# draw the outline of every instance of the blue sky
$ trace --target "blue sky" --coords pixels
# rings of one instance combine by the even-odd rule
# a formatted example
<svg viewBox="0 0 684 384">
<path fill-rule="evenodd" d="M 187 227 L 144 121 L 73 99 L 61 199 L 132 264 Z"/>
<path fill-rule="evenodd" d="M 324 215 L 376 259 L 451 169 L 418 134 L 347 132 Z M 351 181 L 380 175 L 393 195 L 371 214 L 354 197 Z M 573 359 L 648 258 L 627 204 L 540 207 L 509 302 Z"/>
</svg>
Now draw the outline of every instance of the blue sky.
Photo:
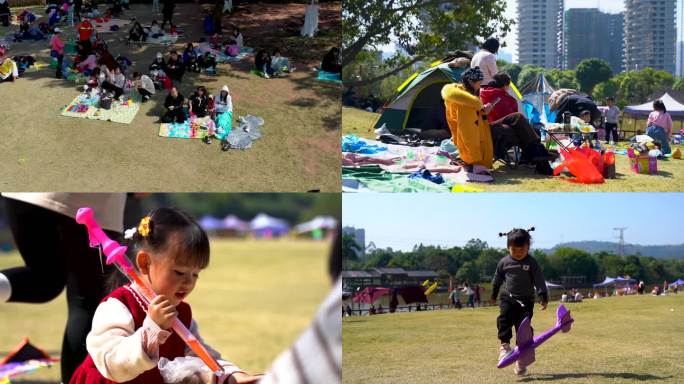
<svg viewBox="0 0 684 384">
<path fill-rule="evenodd" d="M 586 240 L 617 241 L 615 227 L 627 227 L 625 241 L 632 244 L 651 245 L 682 244 L 684 240 L 682 236 L 684 201 L 684 193 L 485 193 L 463 194 L 400 194 L 379 193 L 375 194 L 343 194 L 343 224 L 366 229 L 366 243 L 373 241 L 378 247 L 408 250 L 417 243 L 447 246 L 462 245 L 472 238 L 479 238 L 496 247 L 505 247 L 505 241 L 496 234 L 517 227 L 537 227 L 533 234 L 533 247 L 548 248 L 561 242 Z"/>
</svg>

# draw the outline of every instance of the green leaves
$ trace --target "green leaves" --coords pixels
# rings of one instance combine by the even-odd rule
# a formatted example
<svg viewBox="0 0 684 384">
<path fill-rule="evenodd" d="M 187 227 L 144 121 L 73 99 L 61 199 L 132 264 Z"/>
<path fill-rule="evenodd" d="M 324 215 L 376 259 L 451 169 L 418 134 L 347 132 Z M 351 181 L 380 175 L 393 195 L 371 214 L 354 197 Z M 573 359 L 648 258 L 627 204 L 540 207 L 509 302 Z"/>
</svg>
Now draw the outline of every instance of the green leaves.
<svg viewBox="0 0 684 384">
<path fill-rule="evenodd" d="M 612 71 L 608 63 L 604 60 L 592 58 L 593 59 L 586 59 L 581 61 L 576 68 L 576 77 L 582 91 L 590 95 L 593 90 L 594 86 L 611 78 L 612 74 Z"/>
<path fill-rule="evenodd" d="M 484 0 L 475 2 L 462 0 L 349 0 L 344 2 L 342 15 L 343 19 L 342 62 L 344 66 L 358 62 L 358 56 L 365 52 L 375 52 L 390 44 L 400 47 L 409 55 L 399 55 L 385 65 L 385 72 L 389 73 L 405 66 L 416 59 L 430 61 L 443 57 L 455 50 L 464 50 L 471 44 L 479 44 L 484 37 L 495 36 L 502 38 L 509 32 L 512 22 L 503 16 L 506 4 L 506 0 Z M 376 76 L 362 79 L 344 78 L 344 80 L 373 82 L 383 79 Z"/>
</svg>

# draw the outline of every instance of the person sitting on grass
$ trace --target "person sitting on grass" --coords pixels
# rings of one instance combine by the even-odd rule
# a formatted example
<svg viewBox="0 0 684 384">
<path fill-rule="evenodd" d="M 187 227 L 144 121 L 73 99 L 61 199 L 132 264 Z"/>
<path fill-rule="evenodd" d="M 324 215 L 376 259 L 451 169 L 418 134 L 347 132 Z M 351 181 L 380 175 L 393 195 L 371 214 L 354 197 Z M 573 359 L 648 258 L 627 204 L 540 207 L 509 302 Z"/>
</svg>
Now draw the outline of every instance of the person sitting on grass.
<svg viewBox="0 0 684 384">
<path fill-rule="evenodd" d="M 241 49 L 244 47 L 244 38 L 239 28 L 238 27 L 234 27 L 232 32 L 228 37 L 228 41 L 229 39 L 230 43 L 236 45 Z"/>
<path fill-rule="evenodd" d="M 166 73 L 166 64 L 163 59 L 163 54 L 159 52 L 157 54 L 156 52 L 155 60 L 150 64 L 148 69 L 150 74 L 153 78 L 157 76 L 158 75 L 165 75 Z"/>
<path fill-rule="evenodd" d="M 162 53 L 158 52 L 153 63 L 149 67 L 149 76 L 151 77 L 155 84 L 156 89 L 165 89 L 170 90 L 173 85 L 171 79 L 167 76 L 166 71 L 167 70 L 166 63 L 164 62 Z"/>
<path fill-rule="evenodd" d="M 96 66 L 90 73 L 90 75 L 84 87 L 84 91 L 88 91 L 90 89 L 96 89 L 100 88 L 102 83 L 105 79 L 100 76 L 101 73 L 100 68 Z"/>
<path fill-rule="evenodd" d="M 103 89 L 109 91 L 113 93 L 115 99 L 119 98 L 123 94 L 126 81 L 125 75 L 123 75 L 119 67 L 115 67 L 113 72 L 103 65 L 99 68 L 101 68 L 101 72 L 105 74 L 106 79 L 101 85 Z"/>
<path fill-rule="evenodd" d="M 209 39 L 208 41 L 212 48 L 216 49 L 220 49 L 221 47 L 221 38 L 218 33 L 214 33 Z"/>
<path fill-rule="evenodd" d="M 216 124 L 217 131 L 216 134 L 217 138 L 223 140 L 222 150 L 226 151 L 229 147 L 226 146 L 226 137 L 232 129 L 232 114 L 233 110 L 232 99 L 228 86 L 224 85 L 221 89 L 218 96 L 215 99 L 215 113 L 214 120 Z"/>
<path fill-rule="evenodd" d="M 501 288 L 500 306 L 500 313 L 497 319 L 498 337 L 500 341 L 499 353 L 499 362 L 511 352 L 510 342 L 513 326 L 517 329 L 525 318 L 532 320 L 535 294 L 539 297 L 542 310 L 546 309 L 548 301 L 548 292 L 543 273 L 536 259 L 529 254 L 531 236 L 527 230 L 517 228 L 505 234 L 501 233 L 500 236 L 507 236 L 507 246 L 509 254 L 500 260 L 497 266 L 492 283 L 492 291 L 490 303 L 495 305 Z M 518 361 L 515 366 L 514 372 L 518 375 L 524 375 L 526 371 L 526 366 Z"/>
<path fill-rule="evenodd" d="M 77 70 L 87 76 L 90 76 L 91 72 L 96 68 L 97 68 L 97 56 L 91 52 L 86 59 L 80 62 L 76 65 Z"/>
<path fill-rule="evenodd" d="M 200 70 L 204 70 L 211 74 L 215 74 L 216 72 L 217 60 L 211 52 L 206 52 L 205 54 L 198 57 L 198 62 L 197 64 Z"/>
<path fill-rule="evenodd" d="M 91 35 L 91 38 L 92 48 L 96 50 L 100 49 L 104 49 L 107 50 L 108 48 L 107 44 L 105 40 L 102 36 L 101 34 L 96 31 Z"/>
<path fill-rule="evenodd" d="M 182 55 L 183 61 L 185 67 L 188 71 L 193 72 L 200 73 L 200 68 L 197 62 L 197 57 L 195 48 L 193 43 L 188 43 Z"/>
<path fill-rule="evenodd" d="M 256 53 L 255 60 L 255 69 L 265 78 L 269 78 L 273 75 L 272 64 L 271 66 L 272 61 L 271 57 L 265 49 L 263 49 Z"/>
<path fill-rule="evenodd" d="M 135 42 L 140 44 L 146 40 L 147 34 L 142 26 L 139 21 L 136 20 L 133 25 L 129 32 L 129 36 L 127 41 L 128 43 Z"/>
<path fill-rule="evenodd" d="M 650 113 L 647 122 L 647 129 L 646 134 L 661 144 L 661 150 L 664 155 L 670 154 L 672 151 L 669 143 L 672 137 L 672 119 L 661 99 L 653 102 L 653 112 Z"/>
<path fill-rule="evenodd" d="M 154 38 L 158 38 L 164 35 L 163 31 L 156 20 L 153 20 L 149 29 L 149 33 L 150 37 Z"/>
<path fill-rule="evenodd" d="M 107 49 L 101 49 L 99 50 L 98 51 L 98 65 L 102 66 L 103 65 L 107 67 L 110 71 L 112 71 L 118 66 L 115 59 Z"/>
<path fill-rule="evenodd" d="M 208 106 L 209 103 L 208 96 L 205 86 L 199 86 L 189 100 L 189 111 L 191 116 L 195 116 L 198 118 L 203 118 L 207 116 L 210 112 Z"/>
<path fill-rule="evenodd" d="M 486 116 L 495 107 L 492 103 L 483 105 L 479 97 L 479 93 L 483 75 L 478 67 L 467 69 L 462 75 L 462 84 L 453 83 L 445 85 L 440 92 L 445 105 L 447 121 L 450 129 L 453 143 L 457 146 L 460 152 L 460 158 L 467 172 L 472 173 L 475 169 L 475 165 L 481 166 L 487 169 L 492 169 L 494 155 L 491 129 Z"/>
<path fill-rule="evenodd" d="M 6 48 L 0 44 L 0 82 L 13 82 L 14 80 L 19 78 L 19 73 L 18 68 L 15 61 L 9 57 L 5 57 L 5 52 Z"/>
<path fill-rule="evenodd" d="M 172 50 L 169 58 L 166 63 L 166 68 L 165 72 L 171 79 L 176 81 L 181 82 L 185 69 L 182 59 L 178 55 L 177 51 Z"/>
<path fill-rule="evenodd" d="M 579 113 L 579 117 L 575 116 L 571 116 L 571 126 L 576 129 L 578 129 L 583 126 L 590 125 L 592 116 L 591 111 L 587 110 L 584 110 Z M 573 134 L 573 143 L 576 147 L 580 147 L 584 141 L 586 136 L 588 146 L 592 146 L 592 144 L 588 134 L 580 133 L 582 132 Z"/>
<path fill-rule="evenodd" d="M 165 100 L 164 104 L 166 111 L 160 120 L 164 123 L 184 123 L 186 120 L 186 115 L 184 109 L 184 97 L 178 90 L 174 85 L 170 91 Z"/>
<path fill-rule="evenodd" d="M 273 72 L 276 76 L 280 76 L 286 73 L 291 73 L 296 69 L 291 66 L 288 58 L 282 56 L 280 50 L 276 48 L 273 52 L 271 63 L 271 68 Z"/>
<path fill-rule="evenodd" d="M 217 121 L 222 114 L 227 113 L 232 113 L 233 109 L 232 99 L 228 85 L 224 85 L 221 89 L 218 96 L 215 100 L 215 117 Z"/>
<path fill-rule="evenodd" d="M 138 92 L 142 95 L 142 103 L 146 102 L 154 95 L 156 91 L 152 79 L 148 76 L 139 72 L 134 72 L 134 83 L 136 87 Z"/>
<path fill-rule="evenodd" d="M 46 39 L 46 35 L 40 31 L 40 30 L 34 23 L 36 16 L 27 9 L 21 12 L 18 18 L 20 22 L 19 31 L 13 35 L 15 41 L 29 40 L 37 40 Z"/>
<path fill-rule="evenodd" d="M 342 69 L 340 54 L 339 48 L 333 47 L 323 58 L 321 65 L 321 70 L 326 72 L 333 73 L 341 73 Z"/>
<path fill-rule="evenodd" d="M 86 60 L 89 55 L 94 52 L 92 48 L 92 45 L 89 40 L 85 41 L 77 41 L 75 45 L 75 48 L 80 61 L 82 61 Z"/>
<path fill-rule="evenodd" d="M 198 47 L 196 51 L 196 55 L 198 56 L 206 54 L 207 52 L 211 52 L 215 57 L 217 57 L 221 55 L 220 51 L 213 48 L 206 38 L 202 37 L 199 41 Z"/>
<path fill-rule="evenodd" d="M 117 64 L 123 73 L 126 74 L 127 70 L 132 64 L 131 60 L 126 57 L 121 55 L 117 55 L 116 59 L 115 59 Z"/>
</svg>

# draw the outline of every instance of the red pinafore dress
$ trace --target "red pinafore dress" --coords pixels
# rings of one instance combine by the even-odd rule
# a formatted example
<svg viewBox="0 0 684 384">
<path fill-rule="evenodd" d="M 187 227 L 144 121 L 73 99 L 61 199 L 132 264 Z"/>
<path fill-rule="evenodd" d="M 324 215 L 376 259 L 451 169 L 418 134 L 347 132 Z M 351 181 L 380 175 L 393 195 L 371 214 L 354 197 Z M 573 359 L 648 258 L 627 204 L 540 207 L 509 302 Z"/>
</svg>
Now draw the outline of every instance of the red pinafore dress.
<svg viewBox="0 0 684 384">
<path fill-rule="evenodd" d="M 141 327 L 146 316 L 146 308 L 142 307 L 144 302 L 140 294 L 136 292 L 128 284 L 115 290 L 101 301 L 103 302 L 110 298 L 115 298 L 124 304 L 132 314 L 134 321 L 136 330 Z M 85 360 L 76 370 L 69 383 L 72 384 L 110 384 L 115 382 L 105 378 L 97 369 L 89 353 Z M 182 340 L 173 330 L 165 343 L 159 346 L 159 358 L 164 357 L 170 360 L 185 355 L 185 344 Z M 146 371 L 127 383 L 136 384 L 164 384 L 158 368 L 154 368 Z M 186 302 L 181 302 L 177 307 L 178 317 L 185 326 L 189 328 L 192 319 L 190 306 Z"/>
</svg>

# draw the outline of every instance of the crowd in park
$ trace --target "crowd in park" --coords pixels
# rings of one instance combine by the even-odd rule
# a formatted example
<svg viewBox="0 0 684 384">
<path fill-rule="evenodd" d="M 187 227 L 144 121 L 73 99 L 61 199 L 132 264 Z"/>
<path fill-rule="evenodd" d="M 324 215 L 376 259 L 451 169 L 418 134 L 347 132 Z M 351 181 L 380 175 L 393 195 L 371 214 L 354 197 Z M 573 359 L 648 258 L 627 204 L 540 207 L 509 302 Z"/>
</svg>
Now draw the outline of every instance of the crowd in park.
<svg viewBox="0 0 684 384">
<path fill-rule="evenodd" d="M 467 67 L 462 76 L 462 83 L 447 84 L 441 92 L 446 104 L 446 118 L 449 131 L 445 131 L 443 137 L 451 136 L 454 143 L 459 149 L 461 158 L 467 166 L 480 165 L 491 168 L 493 159 L 502 158 L 513 143 L 520 146 L 523 157 L 535 163 L 537 172 L 550 175 L 551 171 L 548 161 L 554 159 L 554 155 L 541 145 L 540 137 L 545 135 L 548 129 L 537 125 L 518 109 L 518 104 L 510 91 L 511 77 L 497 68 L 496 57 L 499 47 L 498 39 L 490 38 L 485 41 L 480 50 L 470 59 L 462 56 L 454 58 L 448 65 L 455 67 Z M 555 123 L 571 127 L 591 126 L 594 132 L 599 128 L 604 128 L 606 132 L 605 143 L 611 146 L 619 140 L 620 111 L 612 97 L 606 100 L 607 107 L 601 112 L 591 96 L 575 90 L 561 88 L 549 96 L 550 111 L 555 113 Z M 672 138 L 672 119 L 661 100 L 655 100 L 647 122 L 646 134 L 653 139 L 662 156 L 671 153 L 670 142 Z M 586 146 L 601 149 L 601 144 L 597 136 L 577 133 L 572 136 L 575 147 Z"/>
<path fill-rule="evenodd" d="M 84 115 L 90 104 L 104 110 L 146 102 L 164 92 L 164 110 L 160 117 L 160 123 L 183 124 L 190 121 L 202 121 L 202 127 L 211 127 L 204 140 L 208 145 L 213 137 L 224 141 L 222 149 L 227 150 L 224 140 L 233 127 L 233 96 L 227 83 L 212 89 L 202 79 L 190 98 L 178 92 L 190 72 L 214 77 L 220 64 L 250 60 L 254 63 L 251 72 L 264 78 L 288 77 L 296 68 L 284 50 L 284 45 L 274 48 L 250 48 L 247 43 L 259 44 L 259 38 L 244 35 L 237 23 L 230 28 L 222 26 L 222 18 L 232 16 L 233 9 L 230 1 L 218 0 L 206 9 L 202 27 L 205 36 L 185 44 L 183 49 L 174 46 L 180 38 L 185 38 L 186 34 L 175 22 L 174 15 L 176 8 L 176 0 L 163 0 L 160 8 L 159 0 L 155 0 L 144 14 L 126 15 L 132 10 L 127 0 L 113 0 L 111 4 L 100 4 L 95 0 L 49 0 L 46 9 L 47 21 L 41 21 L 41 15 L 28 7 L 15 16 L 10 11 L 11 0 L 1 0 L 0 15 L 3 26 L 13 28 L 9 21 L 16 17 L 18 28 L 6 38 L 0 37 L 0 82 L 11 82 L 21 79 L 26 71 L 37 61 L 35 55 L 15 56 L 10 55 L 10 47 L 28 40 L 47 40 L 56 78 L 83 84 L 81 99 L 85 100 L 67 111 Z M 110 44 L 121 39 L 128 45 L 161 44 L 165 50 L 146 50 L 151 56 L 148 63 L 132 61 L 124 52 L 114 52 Z M 340 74 L 341 70 L 339 49 L 333 46 L 321 60 L 320 69 Z M 120 30 L 127 32 L 125 37 L 111 39 Z M 68 32 L 76 38 L 72 39 L 63 37 Z M 130 23 L 128 31 L 122 30 Z M 208 117 L 214 123 L 208 124 Z"/>
</svg>

